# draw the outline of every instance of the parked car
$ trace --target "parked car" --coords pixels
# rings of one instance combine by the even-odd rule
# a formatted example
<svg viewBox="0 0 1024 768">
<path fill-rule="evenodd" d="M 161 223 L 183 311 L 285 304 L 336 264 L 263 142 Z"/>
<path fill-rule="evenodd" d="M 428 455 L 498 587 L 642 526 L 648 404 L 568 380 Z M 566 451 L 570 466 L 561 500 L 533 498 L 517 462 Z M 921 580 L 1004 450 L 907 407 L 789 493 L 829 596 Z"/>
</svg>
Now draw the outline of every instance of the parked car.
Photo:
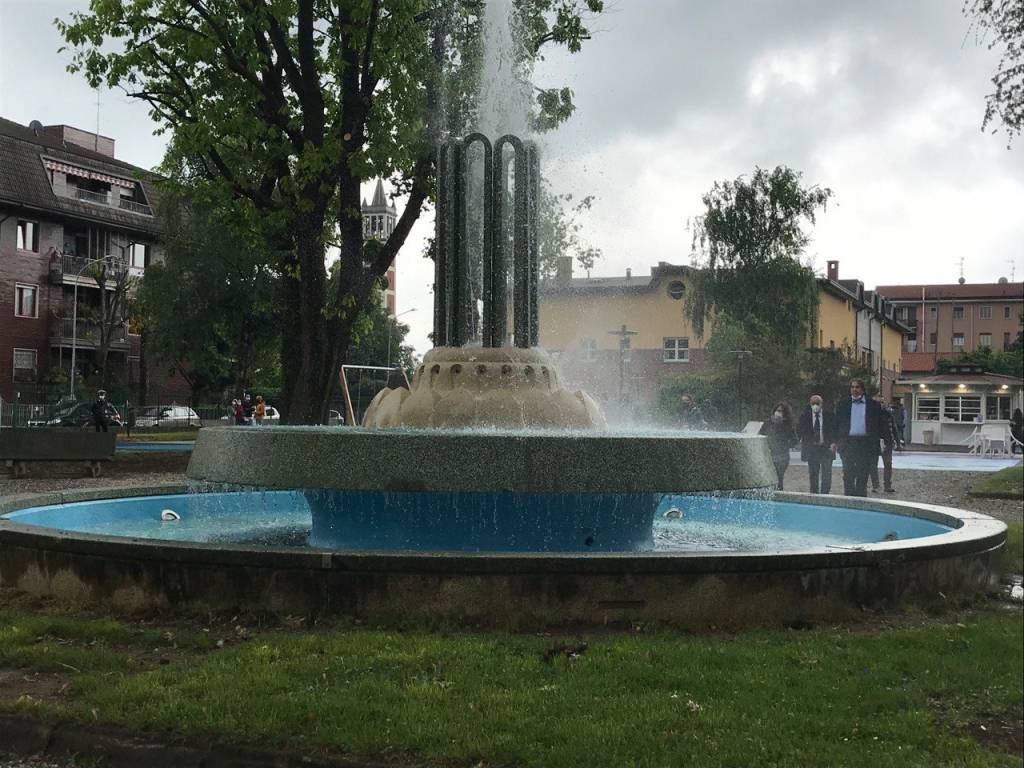
<svg viewBox="0 0 1024 768">
<path fill-rule="evenodd" d="M 91 408 L 93 404 L 86 402 L 81 402 L 73 405 L 67 406 L 55 412 L 48 419 L 28 420 L 28 427 L 54 427 L 59 426 L 89 428 L 95 426 Z M 106 406 L 106 414 L 109 427 L 123 427 L 122 417 L 114 406 L 108 402 Z"/>
<path fill-rule="evenodd" d="M 152 406 L 141 409 L 135 417 L 134 428 L 162 427 L 168 426 L 179 427 L 201 426 L 201 420 L 197 413 L 191 408 L 186 406 L 174 405 L 170 406 Z"/>
<path fill-rule="evenodd" d="M 345 421 L 343 415 L 338 411 L 333 409 L 329 411 L 328 425 L 344 425 Z"/>
</svg>

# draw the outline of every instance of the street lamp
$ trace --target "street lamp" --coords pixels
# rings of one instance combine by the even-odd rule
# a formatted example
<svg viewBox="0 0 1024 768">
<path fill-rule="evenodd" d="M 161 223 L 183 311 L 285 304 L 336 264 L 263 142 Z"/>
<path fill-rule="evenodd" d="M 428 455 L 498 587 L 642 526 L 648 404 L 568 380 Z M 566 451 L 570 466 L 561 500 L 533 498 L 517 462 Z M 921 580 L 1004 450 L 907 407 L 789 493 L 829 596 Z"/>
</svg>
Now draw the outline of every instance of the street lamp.
<svg viewBox="0 0 1024 768">
<path fill-rule="evenodd" d="M 116 263 L 118 260 L 111 253 L 105 256 L 86 260 L 76 275 L 76 281 L 74 285 L 72 336 L 72 340 L 70 380 L 70 398 L 73 403 L 75 400 L 76 355 L 77 345 L 77 304 L 78 284 L 83 272 L 90 266 L 103 262 Z"/>
<path fill-rule="evenodd" d="M 397 322 L 397 318 L 415 311 L 417 311 L 417 308 L 412 308 L 392 316 L 389 314 L 389 322 L 387 328 L 387 357 L 386 364 L 389 369 L 390 367 L 391 344 L 392 332 L 391 322 Z"/>
<path fill-rule="evenodd" d="M 743 404 L 742 381 L 742 366 L 744 358 L 752 355 L 751 350 L 728 350 L 726 353 L 734 355 L 737 362 L 738 369 L 737 374 L 737 391 L 738 417 L 739 429 L 742 430 L 744 425 L 743 418 Z"/>
</svg>

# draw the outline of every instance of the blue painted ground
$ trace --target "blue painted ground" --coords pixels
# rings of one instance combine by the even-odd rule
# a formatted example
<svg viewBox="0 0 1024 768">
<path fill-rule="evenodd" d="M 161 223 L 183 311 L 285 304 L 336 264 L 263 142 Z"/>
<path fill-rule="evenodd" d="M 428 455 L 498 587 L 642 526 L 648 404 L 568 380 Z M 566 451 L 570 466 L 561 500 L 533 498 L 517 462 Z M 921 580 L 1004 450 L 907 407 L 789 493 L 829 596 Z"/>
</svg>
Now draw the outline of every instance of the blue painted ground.
<svg viewBox="0 0 1024 768">
<path fill-rule="evenodd" d="M 141 451 L 164 452 L 192 452 L 195 441 L 119 441 L 117 444 L 117 451 Z"/>
<path fill-rule="evenodd" d="M 963 453 L 923 452 L 904 451 L 893 453 L 893 469 L 944 471 L 975 472 L 993 472 L 1020 464 L 1022 459 L 1018 456 L 1013 458 L 1000 458 L 982 457 Z M 792 451 L 790 464 L 798 466 L 807 466 L 799 458 L 799 451 Z M 837 459 L 836 464 L 841 466 L 841 462 Z"/>
</svg>

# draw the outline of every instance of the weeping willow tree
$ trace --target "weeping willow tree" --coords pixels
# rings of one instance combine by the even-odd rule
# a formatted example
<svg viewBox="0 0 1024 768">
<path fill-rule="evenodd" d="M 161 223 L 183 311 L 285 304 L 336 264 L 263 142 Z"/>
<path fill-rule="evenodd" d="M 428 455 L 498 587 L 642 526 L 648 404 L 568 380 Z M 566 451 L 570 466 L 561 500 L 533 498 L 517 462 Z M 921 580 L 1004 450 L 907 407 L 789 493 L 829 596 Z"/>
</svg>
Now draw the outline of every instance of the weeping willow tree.
<svg viewBox="0 0 1024 768">
<path fill-rule="evenodd" d="M 751 177 L 717 182 L 702 198 L 706 211 L 692 222 L 694 259 L 697 269 L 685 308 L 697 335 L 703 337 L 706 316 L 723 314 L 784 349 L 795 350 L 805 346 L 816 318 L 818 302 L 816 282 L 813 270 L 800 259 L 811 238 L 807 230 L 814 224 L 819 210 L 824 210 L 833 192 L 828 188 L 803 187 L 800 173 L 781 165 L 770 172 L 758 167 Z"/>
</svg>

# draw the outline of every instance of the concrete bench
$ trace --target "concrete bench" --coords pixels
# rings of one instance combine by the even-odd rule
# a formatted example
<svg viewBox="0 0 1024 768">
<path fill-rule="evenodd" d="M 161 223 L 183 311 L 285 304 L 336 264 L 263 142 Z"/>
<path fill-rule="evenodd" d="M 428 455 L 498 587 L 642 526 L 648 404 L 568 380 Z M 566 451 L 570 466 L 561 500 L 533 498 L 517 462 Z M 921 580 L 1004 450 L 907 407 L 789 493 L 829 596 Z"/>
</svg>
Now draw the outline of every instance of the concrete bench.
<svg viewBox="0 0 1024 768">
<path fill-rule="evenodd" d="M 114 432 L 101 433 L 71 428 L 16 428 L 12 429 L 0 429 L 0 459 L 6 462 L 7 466 L 13 466 L 14 476 L 18 478 L 28 476 L 27 461 L 81 461 L 85 463 L 87 473 L 94 478 L 101 475 L 101 462 L 112 460 L 114 454 L 116 436 Z"/>
</svg>

